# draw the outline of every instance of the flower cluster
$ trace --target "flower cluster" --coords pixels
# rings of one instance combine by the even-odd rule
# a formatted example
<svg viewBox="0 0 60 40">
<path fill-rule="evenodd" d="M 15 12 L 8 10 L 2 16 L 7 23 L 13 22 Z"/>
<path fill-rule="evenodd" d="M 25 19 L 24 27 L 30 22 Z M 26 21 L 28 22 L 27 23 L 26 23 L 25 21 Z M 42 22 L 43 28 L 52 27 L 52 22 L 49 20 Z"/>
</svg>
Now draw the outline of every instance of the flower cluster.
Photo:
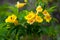
<svg viewBox="0 0 60 40">
<path fill-rule="evenodd" d="M 24 16 L 27 21 L 27 23 L 32 24 L 35 22 L 42 23 L 44 19 L 45 20 L 47 20 L 45 21 L 49 23 L 51 19 L 51 16 L 47 10 L 42 10 L 44 9 L 40 6 L 39 5 L 36 9 L 36 13 L 35 13 L 32 11 L 27 14 L 29 15 Z M 12 14 L 14 15 L 8 16 L 8 18 L 4 21 L 7 22 L 14 23 L 15 25 L 18 24 L 17 18 L 16 15 Z M 23 7 L 23 6 L 27 4 L 25 3 L 21 3 L 17 2 L 16 7 L 19 8 Z M 37 14 L 42 13 L 44 16 L 44 18 L 43 18 Z"/>
<path fill-rule="evenodd" d="M 44 9 L 40 6 L 39 5 L 36 9 L 37 12 L 35 14 L 33 11 L 29 12 L 29 14 L 25 16 L 25 18 L 27 21 L 27 23 L 32 24 L 35 22 L 42 23 L 43 22 L 43 18 L 40 16 L 38 16 L 39 12 L 40 12 L 44 15 L 44 19 L 47 20 L 45 21 L 49 23 L 51 19 L 51 15 L 46 11 L 48 10 L 42 10 Z"/>
<path fill-rule="evenodd" d="M 43 18 L 47 21 L 45 22 L 50 22 L 51 18 L 51 15 L 46 11 L 48 10 L 44 10 L 43 13 L 43 14 L 45 17 Z"/>
<path fill-rule="evenodd" d="M 25 16 L 26 21 L 27 19 L 27 23 L 33 24 L 35 22 L 39 22 L 39 23 L 43 22 L 43 19 L 32 11 L 30 12 L 29 13 L 27 16 Z"/>
<path fill-rule="evenodd" d="M 54 11 L 54 9 L 56 6 L 51 7 L 50 8 L 48 7 L 46 8 L 46 5 L 45 2 L 44 3 L 42 3 L 42 0 L 36 0 L 36 1 L 34 0 L 32 1 L 32 0 L 29 1 L 29 0 L 24 0 L 24 2 L 22 3 L 18 1 L 13 7 L 12 5 L 9 6 L 9 5 L 3 5 L 0 7 L 0 12 L 1 14 L 0 14 L 0 36 L 1 36 L 0 40 L 2 40 L 2 39 L 5 40 L 6 39 L 6 40 L 15 40 L 16 39 L 16 40 L 23 40 L 27 38 L 28 40 L 31 40 L 32 39 L 32 40 L 35 40 L 36 37 L 38 38 L 36 40 L 44 40 L 40 38 L 43 38 L 46 34 L 48 37 L 52 37 L 53 36 L 53 39 L 55 37 L 55 39 L 57 38 L 55 36 L 57 36 L 57 33 L 58 31 L 55 28 L 57 28 L 57 27 L 59 28 L 58 26 L 60 25 L 56 25 L 56 27 L 54 27 L 55 25 L 54 24 L 56 21 L 59 21 L 56 19 L 51 17 L 50 13 L 52 13 Z M 32 5 L 35 5 L 36 6 L 36 5 L 40 5 L 36 7 L 36 9 L 34 11 L 26 10 L 29 9 L 31 6 L 30 4 L 31 4 L 31 2 L 35 1 L 34 3 L 32 3 Z M 28 9 L 27 7 L 23 8 L 25 5 L 29 7 Z M 33 6 L 34 8 L 33 9 L 35 8 L 34 6 Z M 35 4 L 35 2 L 37 3 Z M 29 6 L 30 5 L 30 7 Z M 32 10 L 32 8 L 31 9 Z M 23 9 L 21 10 L 21 9 Z M 49 12 L 51 12 L 49 13 Z M 5 18 L 7 18 L 5 19 Z M 51 25 L 51 24 L 53 24 Z M 45 0 L 44 0 L 45 1 Z M 27 9 L 26 8 L 27 8 Z M 46 9 L 45 8 L 46 8 Z M 21 38 L 22 37 L 22 38 Z"/>
</svg>

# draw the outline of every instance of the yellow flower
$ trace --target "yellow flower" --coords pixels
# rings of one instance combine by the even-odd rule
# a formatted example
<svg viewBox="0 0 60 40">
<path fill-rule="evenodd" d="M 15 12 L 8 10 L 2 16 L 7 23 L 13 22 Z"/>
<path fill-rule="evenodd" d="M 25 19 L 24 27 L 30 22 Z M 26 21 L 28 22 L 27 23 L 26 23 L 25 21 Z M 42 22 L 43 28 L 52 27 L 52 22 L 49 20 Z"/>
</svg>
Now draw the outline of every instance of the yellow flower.
<svg viewBox="0 0 60 40">
<path fill-rule="evenodd" d="M 13 22 L 17 19 L 16 15 L 12 14 L 11 16 L 7 16 L 9 17 L 4 21 L 6 22 L 15 23 Z"/>
<path fill-rule="evenodd" d="M 21 8 L 27 4 L 25 3 L 19 3 L 19 0 L 16 5 L 17 8 Z"/>
<path fill-rule="evenodd" d="M 42 11 L 43 15 L 47 16 L 45 15 L 51 15 L 46 11 L 48 10 L 44 10 L 43 13 Z"/>
<path fill-rule="evenodd" d="M 41 6 L 38 6 L 36 9 L 37 12 L 42 12 L 43 10 Z"/>
<path fill-rule="evenodd" d="M 35 13 L 31 11 L 32 12 L 28 12 L 30 13 L 26 16 L 25 17 L 26 20 L 29 20 L 34 18 L 35 17 Z"/>
<path fill-rule="evenodd" d="M 36 22 L 41 23 L 43 22 L 43 20 L 40 16 L 36 15 L 36 19 L 35 17 Z"/>
<path fill-rule="evenodd" d="M 31 24 L 30 25 L 34 23 L 36 21 L 33 19 L 29 19 L 31 20 L 27 20 L 27 23 Z"/>
<path fill-rule="evenodd" d="M 14 24 L 14 25 L 18 25 L 19 24 L 17 19 L 16 21 L 15 19 Z"/>
<path fill-rule="evenodd" d="M 47 15 L 47 16 L 44 17 L 44 19 L 47 20 L 45 21 L 49 23 L 51 19 L 51 17 Z"/>
</svg>

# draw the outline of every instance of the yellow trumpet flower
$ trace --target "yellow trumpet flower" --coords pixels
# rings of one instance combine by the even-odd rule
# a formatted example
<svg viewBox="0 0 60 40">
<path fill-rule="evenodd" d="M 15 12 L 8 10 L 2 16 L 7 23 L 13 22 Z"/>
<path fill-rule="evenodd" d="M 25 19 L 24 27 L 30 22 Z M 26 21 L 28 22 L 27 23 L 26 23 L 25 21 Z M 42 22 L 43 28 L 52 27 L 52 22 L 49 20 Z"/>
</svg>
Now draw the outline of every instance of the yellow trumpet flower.
<svg viewBox="0 0 60 40">
<path fill-rule="evenodd" d="M 37 12 L 42 12 L 43 10 L 41 6 L 38 6 L 36 9 Z"/>
<path fill-rule="evenodd" d="M 19 0 L 16 5 L 17 8 L 21 8 L 27 4 L 25 3 L 19 3 Z"/>
<path fill-rule="evenodd" d="M 33 19 L 29 19 L 31 20 L 27 20 L 27 23 L 31 24 L 30 25 L 34 23 L 36 21 Z"/>
<path fill-rule="evenodd" d="M 25 15 L 25 19 L 28 20 L 29 20 L 34 18 L 35 17 L 35 13 L 32 11 L 30 12 L 29 13 L 26 17 Z"/>
<path fill-rule="evenodd" d="M 7 16 L 9 17 L 4 21 L 6 22 L 15 23 L 13 22 L 17 19 L 16 15 L 12 14 L 11 16 Z"/>
<path fill-rule="evenodd" d="M 45 10 L 41 13 L 44 13 L 42 14 L 46 16 L 47 15 L 51 16 L 50 15 L 47 11 L 48 10 Z"/>
<path fill-rule="evenodd" d="M 7 24 L 7 22 L 11 23 L 15 23 L 13 24 L 18 25 L 18 21 L 15 19 L 17 19 L 16 15 L 12 14 L 10 17 L 9 15 L 5 21 Z"/>
<path fill-rule="evenodd" d="M 43 21 L 43 20 L 40 16 L 36 15 L 35 21 L 39 23 L 42 23 Z"/>
<path fill-rule="evenodd" d="M 45 21 L 49 23 L 52 18 L 51 17 L 47 15 L 47 16 L 44 17 L 44 19 L 47 20 Z"/>
</svg>

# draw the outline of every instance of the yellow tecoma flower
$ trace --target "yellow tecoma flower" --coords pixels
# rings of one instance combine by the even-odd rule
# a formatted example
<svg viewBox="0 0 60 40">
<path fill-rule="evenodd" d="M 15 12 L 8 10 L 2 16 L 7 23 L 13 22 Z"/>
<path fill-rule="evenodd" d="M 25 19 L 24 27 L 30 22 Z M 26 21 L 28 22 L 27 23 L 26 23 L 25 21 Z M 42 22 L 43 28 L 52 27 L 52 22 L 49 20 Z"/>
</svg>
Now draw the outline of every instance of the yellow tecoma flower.
<svg viewBox="0 0 60 40">
<path fill-rule="evenodd" d="M 49 15 L 45 16 L 44 19 L 47 20 L 45 21 L 49 23 L 52 18 L 50 17 L 52 16 L 47 16 Z"/>
<path fill-rule="evenodd" d="M 17 8 L 21 8 L 27 4 L 25 3 L 19 3 L 19 0 L 16 5 Z"/>
<path fill-rule="evenodd" d="M 5 21 L 6 22 L 15 23 L 13 22 L 17 19 L 16 15 L 12 14 L 10 17 L 9 15 Z"/>
<path fill-rule="evenodd" d="M 33 19 L 29 19 L 31 20 L 27 20 L 27 23 L 31 24 L 30 25 L 34 23 L 36 21 Z"/>
<path fill-rule="evenodd" d="M 39 23 L 42 23 L 43 21 L 43 20 L 40 16 L 36 15 L 35 21 Z"/>
<path fill-rule="evenodd" d="M 26 17 L 25 15 L 25 19 L 28 20 L 29 20 L 34 18 L 35 17 L 35 13 L 32 11 L 30 12 L 29 13 Z"/>
<path fill-rule="evenodd" d="M 41 13 L 44 13 L 42 14 L 46 16 L 47 15 L 51 16 L 50 15 L 47 11 L 48 10 L 45 10 Z"/>
<path fill-rule="evenodd" d="M 42 12 L 43 10 L 44 9 L 40 6 L 39 5 L 36 9 L 37 12 Z"/>
</svg>

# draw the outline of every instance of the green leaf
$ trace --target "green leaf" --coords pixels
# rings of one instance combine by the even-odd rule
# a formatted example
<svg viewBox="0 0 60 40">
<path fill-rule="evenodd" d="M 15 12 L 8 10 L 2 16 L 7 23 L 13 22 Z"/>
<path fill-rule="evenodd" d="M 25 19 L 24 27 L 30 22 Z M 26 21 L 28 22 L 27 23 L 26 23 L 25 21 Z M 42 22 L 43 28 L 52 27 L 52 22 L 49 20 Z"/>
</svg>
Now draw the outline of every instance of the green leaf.
<svg viewBox="0 0 60 40">
<path fill-rule="evenodd" d="M 53 6 L 47 9 L 47 11 L 51 13 L 52 12 L 55 10 L 56 6 Z"/>
</svg>

